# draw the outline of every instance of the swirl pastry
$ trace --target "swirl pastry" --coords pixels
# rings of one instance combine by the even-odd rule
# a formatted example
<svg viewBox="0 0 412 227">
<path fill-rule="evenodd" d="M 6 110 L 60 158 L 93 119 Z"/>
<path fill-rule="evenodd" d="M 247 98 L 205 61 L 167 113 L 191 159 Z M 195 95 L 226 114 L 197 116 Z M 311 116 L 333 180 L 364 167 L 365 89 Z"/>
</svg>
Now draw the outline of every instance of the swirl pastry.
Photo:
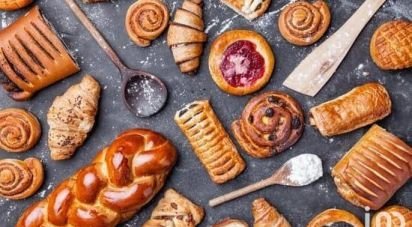
<svg viewBox="0 0 412 227">
<path fill-rule="evenodd" d="M 297 142 L 303 133 L 304 125 L 304 119 L 302 110 L 299 104 L 294 98 L 283 92 L 270 91 L 259 95 L 251 99 L 246 106 L 240 119 L 232 122 L 232 129 L 237 140 L 244 150 L 250 155 L 256 158 L 266 158 L 283 151 Z"/>
<path fill-rule="evenodd" d="M 377 65 L 380 68 L 384 70 L 394 70 L 410 68 L 412 67 L 412 22 L 404 20 L 393 20 L 395 21 L 390 21 L 383 24 L 376 30 L 371 40 L 370 47 L 370 53 L 373 60 Z"/>
<path fill-rule="evenodd" d="M 0 0 L 0 10 L 11 11 L 17 10 L 23 8 L 27 6 L 33 2 L 33 0 Z"/>
<path fill-rule="evenodd" d="M 129 36 L 137 45 L 142 47 L 146 47 L 150 45 L 152 40 L 156 39 L 166 28 L 168 24 L 169 18 L 169 14 L 168 9 L 164 2 L 160 0 L 139 0 L 130 6 L 127 12 L 125 24 L 127 32 Z"/>
<path fill-rule="evenodd" d="M 22 109 L 12 108 L 0 110 L 0 148 L 7 151 L 12 152 L 23 152 L 29 150 L 37 144 L 40 138 L 41 134 L 41 128 L 40 124 L 38 120 L 34 115 L 27 111 Z"/>
<path fill-rule="evenodd" d="M 236 219 L 226 218 L 211 226 L 212 227 L 248 227 L 248 225 L 245 221 Z"/>
<path fill-rule="evenodd" d="M 347 211 L 338 209 L 328 209 L 315 216 L 308 224 L 307 227 L 316 227 L 335 226 L 333 225 L 341 226 L 362 227 L 364 227 L 363 223 L 354 215 L 351 213 Z"/>
<path fill-rule="evenodd" d="M 272 0 L 221 0 L 221 1 L 236 12 L 244 17 L 249 20 L 253 20 L 262 15 L 266 12 L 270 5 L 271 1 Z"/>
<path fill-rule="evenodd" d="M 315 2 L 311 3 L 305 0 L 301 0 L 290 4 L 282 10 L 278 22 L 279 29 L 282 36 L 289 42 L 296 45 L 303 46 L 311 45 L 319 40 L 326 32 L 331 22 L 331 17 L 329 7 L 324 0 L 316 0 Z"/>
<path fill-rule="evenodd" d="M 397 205 L 393 205 L 385 208 L 374 215 L 372 219 L 371 227 L 407 227 L 412 226 L 412 210 L 402 206 Z"/>
<path fill-rule="evenodd" d="M 396 191 L 412 177 L 412 148 L 400 139 L 375 124 L 347 153 L 335 166 L 332 170 L 332 175 L 338 190 L 342 197 L 353 204 L 360 207 L 369 207 L 373 210 L 380 209 L 392 196 Z"/>
<path fill-rule="evenodd" d="M 10 199 L 15 200 L 23 199 L 29 197 L 35 193 L 41 186 L 44 179 L 44 175 L 42 163 L 36 158 L 28 158 L 23 161 L 15 159 L 6 159 L 0 160 L 0 196 Z"/>
<path fill-rule="evenodd" d="M 195 153 L 207 170 L 213 182 L 220 184 L 224 183 L 238 176 L 245 168 L 245 163 L 224 128 L 215 114 L 207 99 L 202 101 L 196 101 L 187 105 L 176 113 L 175 117 L 175 121 L 187 137 L 192 146 Z"/>
<path fill-rule="evenodd" d="M 254 222 L 253 226 L 256 227 L 270 227 L 274 226 L 279 227 L 289 227 L 291 226 L 287 220 L 270 204 L 263 198 L 259 198 L 259 199 L 254 200 L 252 204 L 252 213 L 254 218 Z"/>
</svg>

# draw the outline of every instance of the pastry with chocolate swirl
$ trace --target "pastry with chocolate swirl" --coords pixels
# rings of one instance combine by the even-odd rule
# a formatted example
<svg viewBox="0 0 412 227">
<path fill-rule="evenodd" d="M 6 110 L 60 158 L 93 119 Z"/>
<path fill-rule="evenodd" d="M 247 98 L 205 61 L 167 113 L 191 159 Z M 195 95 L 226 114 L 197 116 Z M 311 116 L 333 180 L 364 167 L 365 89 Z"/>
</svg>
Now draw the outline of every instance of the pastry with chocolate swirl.
<svg viewBox="0 0 412 227">
<path fill-rule="evenodd" d="M 275 91 L 270 91 L 259 95 L 251 99 L 246 106 L 242 114 L 241 118 L 232 123 L 232 129 L 237 140 L 244 150 L 250 155 L 256 158 L 267 158 L 283 151 L 296 143 L 301 136 L 304 128 L 304 121 L 303 112 L 299 104 L 294 98 L 283 92 Z"/>
<path fill-rule="evenodd" d="M 6 109 L 0 110 L 0 149 L 10 152 L 23 152 L 28 150 L 35 146 L 38 142 L 40 138 L 41 134 L 41 128 L 40 124 L 38 120 L 34 115 L 27 111 L 23 109 L 13 108 L 8 108 Z"/>
<path fill-rule="evenodd" d="M 0 196 L 6 198 L 10 199 L 15 200 L 23 199 L 29 197 L 35 193 L 39 189 L 43 182 L 44 178 L 44 173 L 42 163 L 36 158 L 28 158 L 23 161 L 15 159 L 6 159 L 0 160 Z"/>
</svg>

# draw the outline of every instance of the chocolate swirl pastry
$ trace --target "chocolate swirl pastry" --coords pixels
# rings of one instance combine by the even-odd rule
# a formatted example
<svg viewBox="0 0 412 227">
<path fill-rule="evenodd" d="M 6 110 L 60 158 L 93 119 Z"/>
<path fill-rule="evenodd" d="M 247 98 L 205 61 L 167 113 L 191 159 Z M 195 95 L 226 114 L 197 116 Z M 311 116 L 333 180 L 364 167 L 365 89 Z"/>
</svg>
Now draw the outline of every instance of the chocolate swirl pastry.
<svg viewBox="0 0 412 227">
<path fill-rule="evenodd" d="M 262 94 L 251 99 L 246 106 L 240 119 L 232 122 L 232 129 L 236 138 L 239 143 L 248 154 L 257 158 L 266 158 L 283 151 L 296 143 L 301 136 L 304 128 L 304 119 L 302 110 L 299 104 L 294 98 L 283 92 L 271 91 Z"/>
<path fill-rule="evenodd" d="M 291 4 L 286 7 L 281 13 L 278 23 L 279 29 L 282 36 L 289 42 L 296 45 L 301 46 L 305 46 L 310 45 L 318 41 L 324 34 L 328 28 L 330 24 L 331 18 L 329 7 L 324 0 L 316 0 L 315 2 L 311 3 L 305 0 L 301 0 Z"/>
<path fill-rule="evenodd" d="M 39 122 L 35 116 L 27 111 L 22 109 L 12 108 L 0 110 L 0 148 L 7 151 L 12 152 L 23 152 L 28 150 L 32 148 L 39 141 L 41 133 L 41 127 Z"/>
<path fill-rule="evenodd" d="M 164 2 L 160 0 L 140 0 L 130 6 L 127 12 L 125 25 L 128 34 L 130 38 L 134 42 L 139 46 L 146 47 L 150 45 L 151 41 L 159 37 L 166 28 L 168 24 L 169 18 L 169 14 L 168 9 Z"/>
<path fill-rule="evenodd" d="M 308 224 L 307 227 L 364 227 L 363 223 L 354 215 L 351 213 L 347 211 L 339 209 L 327 209 L 314 217 Z"/>
<path fill-rule="evenodd" d="M 43 182 L 44 176 L 43 168 L 42 164 L 38 159 L 34 158 L 28 158 L 23 161 L 15 159 L 6 159 L 0 160 L 0 196 L 10 199 L 17 200 L 26 198 L 32 195 L 39 189 Z"/>
<path fill-rule="evenodd" d="M 34 1 L 32 0 L 0 0 L 0 10 L 11 11 L 17 10 L 27 6 L 28 5 Z"/>
</svg>

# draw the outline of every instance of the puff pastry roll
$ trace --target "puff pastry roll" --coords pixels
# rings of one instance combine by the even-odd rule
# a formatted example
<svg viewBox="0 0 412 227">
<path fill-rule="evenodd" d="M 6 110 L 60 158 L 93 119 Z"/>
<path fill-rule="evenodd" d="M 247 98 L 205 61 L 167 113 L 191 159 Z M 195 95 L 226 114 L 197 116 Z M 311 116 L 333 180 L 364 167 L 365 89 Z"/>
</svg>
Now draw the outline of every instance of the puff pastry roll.
<svg viewBox="0 0 412 227">
<path fill-rule="evenodd" d="M 411 178 L 412 172 L 412 148 L 404 142 L 378 125 L 374 125 L 349 151 L 336 165 L 331 172 L 338 190 L 342 197 L 353 204 L 360 207 L 369 207 L 373 210 L 380 209 L 392 196 L 395 192 Z"/>
<path fill-rule="evenodd" d="M 224 128 L 215 114 L 208 100 L 196 101 L 187 105 L 175 114 L 175 121 L 187 137 L 192 146 L 195 153 L 207 170 L 213 182 L 220 184 L 224 183 L 238 176 L 245 168 L 245 164 L 233 143 Z"/>
<path fill-rule="evenodd" d="M 339 209 L 327 209 L 314 217 L 308 224 L 307 227 L 313 227 L 338 226 L 343 226 L 360 227 L 364 227 L 363 223 L 353 214 L 347 211 Z"/>
<path fill-rule="evenodd" d="M 252 204 L 252 213 L 254 218 L 254 222 L 253 226 L 256 227 L 289 227 L 291 226 L 287 220 L 268 202 L 263 198 L 259 198 L 259 199 L 254 200 Z"/>
<path fill-rule="evenodd" d="M 332 136 L 346 133 L 373 123 L 386 117 L 391 113 L 391 99 L 385 87 L 378 83 L 368 83 L 353 89 L 347 93 L 337 98 L 314 107 L 310 109 L 310 124 L 317 128 L 323 136 Z"/>
<path fill-rule="evenodd" d="M 372 220 L 371 227 L 408 227 L 412 226 L 412 210 L 402 206 L 397 205 L 393 205 L 385 208 L 374 215 Z"/>
</svg>

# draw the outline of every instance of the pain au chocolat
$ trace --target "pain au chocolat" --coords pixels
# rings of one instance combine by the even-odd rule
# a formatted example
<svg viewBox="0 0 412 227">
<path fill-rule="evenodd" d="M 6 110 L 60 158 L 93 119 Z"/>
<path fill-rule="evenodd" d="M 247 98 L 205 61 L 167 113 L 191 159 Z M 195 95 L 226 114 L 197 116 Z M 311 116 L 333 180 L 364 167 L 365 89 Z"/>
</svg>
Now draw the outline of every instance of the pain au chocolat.
<svg viewBox="0 0 412 227">
<path fill-rule="evenodd" d="M 412 148 L 394 135 L 377 125 L 373 125 L 369 131 L 357 142 L 335 166 L 331 172 L 338 190 L 342 197 L 353 204 L 360 207 L 368 207 L 373 210 L 380 209 L 392 196 L 395 192 L 411 178 L 412 174 Z"/>
</svg>

